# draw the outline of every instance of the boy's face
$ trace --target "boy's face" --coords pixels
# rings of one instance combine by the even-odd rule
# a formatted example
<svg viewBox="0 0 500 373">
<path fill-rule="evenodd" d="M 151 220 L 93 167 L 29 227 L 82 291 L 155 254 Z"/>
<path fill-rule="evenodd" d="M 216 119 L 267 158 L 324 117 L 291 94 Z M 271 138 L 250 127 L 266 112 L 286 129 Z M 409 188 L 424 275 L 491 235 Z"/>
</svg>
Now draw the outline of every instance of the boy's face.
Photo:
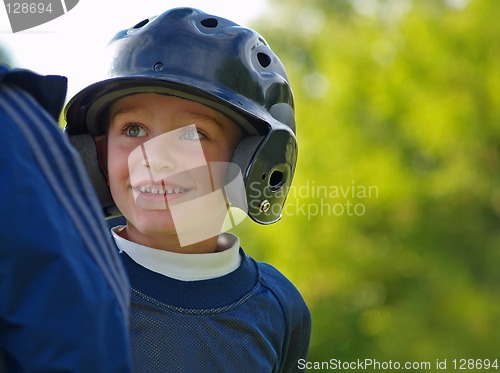
<svg viewBox="0 0 500 373">
<path fill-rule="evenodd" d="M 226 213 L 225 204 L 213 192 L 223 187 L 225 167 L 207 167 L 207 165 L 227 165 L 235 148 L 242 138 L 242 134 L 238 126 L 226 116 L 202 104 L 174 97 L 150 93 L 145 93 L 124 97 L 113 104 L 110 109 L 108 139 L 108 171 L 110 188 L 114 201 L 127 220 L 127 234 L 129 239 L 147 246 L 160 248 L 175 247 L 182 234 L 196 235 L 201 226 L 211 223 L 220 229 Z M 203 215 L 211 216 L 208 222 Z M 197 218 L 205 221 L 196 222 Z"/>
</svg>

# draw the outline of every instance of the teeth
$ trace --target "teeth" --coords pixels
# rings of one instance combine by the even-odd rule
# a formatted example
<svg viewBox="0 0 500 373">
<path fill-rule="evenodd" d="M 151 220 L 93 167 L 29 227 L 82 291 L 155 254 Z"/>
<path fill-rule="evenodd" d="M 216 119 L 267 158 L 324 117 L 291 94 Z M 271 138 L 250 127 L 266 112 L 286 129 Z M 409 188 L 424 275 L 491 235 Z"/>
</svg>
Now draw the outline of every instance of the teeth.
<svg viewBox="0 0 500 373">
<path fill-rule="evenodd" d="M 179 187 L 175 188 L 163 189 L 163 187 L 154 186 L 148 185 L 150 186 L 140 185 L 139 188 L 140 192 L 144 193 L 157 194 L 162 194 L 160 195 L 169 194 L 177 194 L 182 193 L 186 191 L 187 190 Z"/>
</svg>

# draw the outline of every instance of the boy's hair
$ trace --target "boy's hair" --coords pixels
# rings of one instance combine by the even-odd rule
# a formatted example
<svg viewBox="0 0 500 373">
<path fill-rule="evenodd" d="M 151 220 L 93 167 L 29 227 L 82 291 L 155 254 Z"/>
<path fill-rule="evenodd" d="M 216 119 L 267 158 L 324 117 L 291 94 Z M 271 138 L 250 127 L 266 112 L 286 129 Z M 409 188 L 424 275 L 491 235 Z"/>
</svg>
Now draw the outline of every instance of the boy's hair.
<svg viewBox="0 0 500 373">
<path fill-rule="evenodd" d="M 219 111 L 235 121 L 248 134 L 236 148 L 231 161 L 240 166 L 244 178 L 249 216 L 255 221 L 262 224 L 274 223 L 279 219 L 294 173 L 297 156 L 293 96 L 286 72 L 281 62 L 261 35 L 250 29 L 242 27 L 229 20 L 190 8 L 176 8 L 142 21 L 131 28 L 118 32 L 109 45 L 111 60 L 106 78 L 85 88 L 72 98 L 65 109 L 67 124 L 66 130 L 75 143 L 79 143 L 81 135 L 94 137 L 104 134 L 106 121 L 103 116 L 111 103 L 127 95 L 150 92 L 171 95 L 200 103 Z M 84 141 L 79 150 L 85 153 L 93 141 Z M 90 172 L 95 174 L 96 165 L 87 165 Z"/>
</svg>

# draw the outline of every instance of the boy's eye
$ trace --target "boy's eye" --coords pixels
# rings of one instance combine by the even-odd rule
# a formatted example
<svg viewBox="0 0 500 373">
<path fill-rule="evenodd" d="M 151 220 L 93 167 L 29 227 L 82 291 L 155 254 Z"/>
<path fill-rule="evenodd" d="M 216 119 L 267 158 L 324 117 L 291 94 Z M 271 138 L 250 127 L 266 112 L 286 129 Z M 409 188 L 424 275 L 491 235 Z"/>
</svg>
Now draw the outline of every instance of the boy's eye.
<svg viewBox="0 0 500 373">
<path fill-rule="evenodd" d="M 127 136 L 132 137 L 142 137 L 147 135 L 147 133 L 143 127 L 137 124 L 132 124 L 128 126 L 127 126 L 124 131 Z"/>
<path fill-rule="evenodd" d="M 205 138 L 204 134 L 197 130 L 197 129 L 193 127 L 189 127 L 182 130 L 182 132 L 179 138 L 182 140 L 186 140 L 190 141 L 199 140 Z"/>
</svg>

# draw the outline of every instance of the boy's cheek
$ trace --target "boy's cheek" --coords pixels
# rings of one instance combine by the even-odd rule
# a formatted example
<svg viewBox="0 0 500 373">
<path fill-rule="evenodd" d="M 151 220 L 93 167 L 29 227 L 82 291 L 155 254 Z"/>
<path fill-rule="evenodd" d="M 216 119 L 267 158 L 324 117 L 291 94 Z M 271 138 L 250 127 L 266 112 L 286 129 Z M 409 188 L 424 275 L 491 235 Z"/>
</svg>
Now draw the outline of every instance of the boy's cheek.
<svg viewBox="0 0 500 373">
<path fill-rule="evenodd" d="M 129 180 L 129 169 L 127 161 L 128 157 L 128 154 L 122 154 L 109 148 L 107 156 L 107 169 L 108 183 L 110 187 L 117 184 L 122 184 Z"/>
<path fill-rule="evenodd" d="M 130 174 L 133 174 L 133 171 L 139 169 L 140 166 L 146 163 L 146 161 L 144 158 L 144 154 L 141 148 L 142 147 L 135 147 L 137 148 L 133 149 L 127 157 L 128 161 L 128 169 L 131 171 Z M 123 153 L 122 157 L 125 156 Z"/>
</svg>

